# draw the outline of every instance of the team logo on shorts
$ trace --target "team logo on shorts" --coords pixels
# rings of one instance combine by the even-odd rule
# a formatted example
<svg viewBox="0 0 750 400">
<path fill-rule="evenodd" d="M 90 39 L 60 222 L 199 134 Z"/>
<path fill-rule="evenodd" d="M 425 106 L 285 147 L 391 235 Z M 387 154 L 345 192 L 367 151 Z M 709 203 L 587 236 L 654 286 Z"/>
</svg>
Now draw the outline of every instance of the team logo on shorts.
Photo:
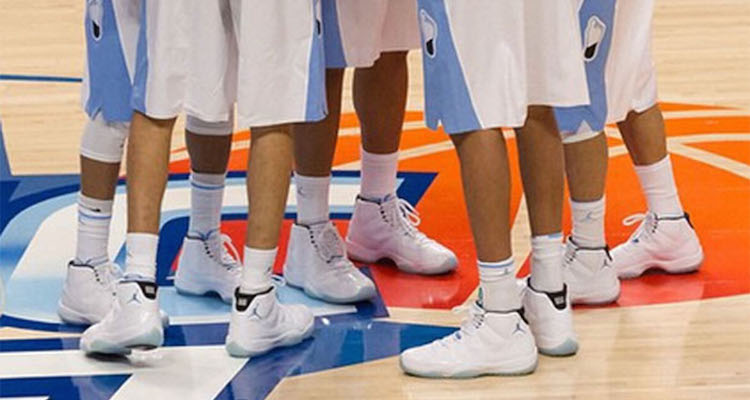
<svg viewBox="0 0 750 400">
<path fill-rule="evenodd" d="M 90 21 L 90 27 L 92 36 L 94 40 L 100 40 L 102 36 L 102 32 L 103 10 L 102 0 L 88 0 L 88 17 Z"/>
<path fill-rule="evenodd" d="M 607 28 L 606 24 L 597 16 L 592 16 L 589 20 L 585 32 L 585 40 L 584 59 L 587 61 L 591 61 L 596 58 L 597 55 L 605 36 Z"/>
<path fill-rule="evenodd" d="M 315 5 L 315 18 L 316 18 L 315 22 L 316 34 L 320 37 L 322 37 L 323 31 L 321 2 L 319 0 Z"/>
<path fill-rule="evenodd" d="M 438 31 L 436 22 L 423 8 L 420 12 L 420 20 L 424 51 L 429 57 L 434 58 L 436 54 L 436 40 Z"/>
</svg>

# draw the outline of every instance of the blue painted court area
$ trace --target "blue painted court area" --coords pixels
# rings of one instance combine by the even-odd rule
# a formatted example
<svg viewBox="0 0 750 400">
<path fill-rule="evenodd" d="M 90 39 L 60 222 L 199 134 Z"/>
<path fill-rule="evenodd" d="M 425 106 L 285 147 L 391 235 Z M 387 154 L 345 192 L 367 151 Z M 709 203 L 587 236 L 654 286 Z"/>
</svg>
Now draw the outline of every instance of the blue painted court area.
<svg viewBox="0 0 750 400">
<path fill-rule="evenodd" d="M 186 228 L 185 217 L 179 212 L 165 213 L 162 233 L 166 247 L 160 250 L 160 283 L 164 284 L 161 302 L 174 318 L 174 323 L 166 331 L 164 348 L 157 350 L 180 360 L 199 360 L 208 351 L 219 365 L 242 363 L 231 374 L 215 376 L 220 381 L 214 392 L 219 399 L 264 399 L 283 378 L 352 365 L 398 355 L 402 350 L 432 341 L 451 332 L 456 328 L 388 322 L 381 319 L 389 315 L 380 295 L 372 301 L 346 306 L 333 306 L 311 299 L 296 289 L 283 286 L 278 292 L 283 303 L 302 303 L 312 308 L 318 316 L 313 337 L 295 346 L 276 350 L 248 361 L 229 358 L 223 348 L 227 327 L 228 306 L 213 298 L 181 296 L 171 292 L 170 270 Z M 51 332 L 78 333 L 85 327 L 59 324 L 54 312 L 61 280 L 55 275 L 63 270 L 64 262 L 47 262 L 19 272 L 24 255 L 44 225 L 58 212 L 73 205 L 78 186 L 79 175 L 44 175 L 14 176 L 9 168 L 2 138 L 0 134 L 0 205 L 3 211 L 0 217 L 0 275 L 15 295 L 6 314 L 0 317 L 0 326 Z M 164 374 L 159 383 L 166 388 L 201 382 L 179 382 L 179 372 L 191 366 L 177 362 L 156 365 L 124 358 L 91 359 L 78 351 L 78 337 L 62 338 L 0 340 L 0 398 L 109 399 L 125 390 L 130 396 L 148 371 Z M 399 194 L 416 204 L 434 179 L 434 174 L 404 173 L 399 177 Z M 359 186 L 359 175 L 351 172 L 336 172 L 333 183 L 345 190 L 349 186 Z M 186 175 L 172 175 L 169 190 L 185 190 Z M 245 219 L 247 214 L 236 206 L 229 206 L 225 219 Z M 228 178 L 229 185 L 244 185 L 244 172 L 232 172 Z M 335 215 L 347 219 L 352 215 L 350 207 L 341 205 Z M 55 255 L 58 239 L 42 246 L 47 254 Z M 294 218 L 293 208 L 287 218 Z M 369 267 L 362 271 L 369 275 Z"/>
</svg>

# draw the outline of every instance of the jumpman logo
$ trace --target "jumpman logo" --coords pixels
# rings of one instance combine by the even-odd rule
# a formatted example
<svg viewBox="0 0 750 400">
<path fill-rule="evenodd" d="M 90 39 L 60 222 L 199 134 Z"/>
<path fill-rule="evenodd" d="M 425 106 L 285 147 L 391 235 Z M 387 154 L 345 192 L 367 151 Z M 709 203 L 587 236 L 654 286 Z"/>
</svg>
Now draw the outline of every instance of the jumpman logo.
<svg viewBox="0 0 750 400">
<path fill-rule="evenodd" d="M 257 306 L 252 309 L 250 314 L 250 318 L 257 318 L 258 320 L 262 319 L 262 317 L 258 312 L 258 310 L 259 306 Z"/>
<path fill-rule="evenodd" d="M 522 327 L 520 323 L 521 322 L 517 322 L 515 329 L 513 333 L 514 335 L 517 332 L 523 333 L 527 333 L 526 332 Z"/>
<path fill-rule="evenodd" d="M 129 304 L 133 302 L 137 302 L 135 303 L 141 304 L 142 303 L 138 297 L 137 294 L 138 294 L 137 291 L 135 291 L 132 296 L 131 299 L 126 303 Z"/>
</svg>

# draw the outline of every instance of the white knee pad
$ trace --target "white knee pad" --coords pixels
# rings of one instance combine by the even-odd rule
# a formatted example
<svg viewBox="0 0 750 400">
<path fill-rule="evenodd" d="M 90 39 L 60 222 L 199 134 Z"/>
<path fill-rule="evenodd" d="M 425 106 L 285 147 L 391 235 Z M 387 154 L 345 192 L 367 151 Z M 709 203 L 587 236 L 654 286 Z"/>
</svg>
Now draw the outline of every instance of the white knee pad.
<svg viewBox="0 0 750 400">
<path fill-rule="evenodd" d="M 592 129 L 586 122 L 582 123 L 577 132 L 566 132 L 562 131 L 560 132 L 562 139 L 563 144 L 568 144 L 580 142 L 593 138 L 599 135 L 602 132 Z"/>
<path fill-rule="evenodd" d="M 231 112 L 228 121 L 212 122 L 208 122 L 200 119 L 200 118 L 189 115 L 187 115 L 185 129 L 194 134 L 214 136 L 225 136 L 233 134 L 234 120 L 234 116 Z"/>
<path fill-rule="evenodd" d="M 129 122 L 109 122 L 105 121 L 100 112 L 94 118 L 89 120 L 85 126 L 81 141 L 80 150 L 80 154 L 85 157 L 93 160 L 108 163 L 117 163 L 121 162 L 125 144 L 129 131 Z"/>
</svg>

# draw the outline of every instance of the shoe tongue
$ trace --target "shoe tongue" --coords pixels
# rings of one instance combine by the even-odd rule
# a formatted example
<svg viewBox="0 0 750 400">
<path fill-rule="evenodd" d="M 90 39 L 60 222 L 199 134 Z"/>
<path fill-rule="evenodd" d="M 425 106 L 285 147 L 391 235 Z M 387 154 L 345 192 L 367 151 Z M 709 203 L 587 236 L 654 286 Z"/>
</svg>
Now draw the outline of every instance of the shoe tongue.
<svg viewBox="0 0 750 400">
<path fill-rule="evenodd" d="M 387 203 L 393 201 L 397 199 L 397 196 L 393 193 L 389 193 L 380 200 L 382 204 L 383 203 Z"/>
<path fill-rule="evenodd" d="M 208 243 L 210 250 L 216 254 L 216 256 L 220 256 L 223 244 L 220 236 L 217 231 L 212 231 L 207 234 L 204 239 L 206 243 Z"/>
<path fill-rule="evenodd" d="M 328 222 L 314 225 L 310 227 L 314 234 L 317 247 L 319 251 L 319 255 L 327 262 L 331 261 L 336 258 L 341 258 L 345 257 L 345 251 L 343 243 L 338 232 L 332 223 L 329 220 Z"/>
</svg>

